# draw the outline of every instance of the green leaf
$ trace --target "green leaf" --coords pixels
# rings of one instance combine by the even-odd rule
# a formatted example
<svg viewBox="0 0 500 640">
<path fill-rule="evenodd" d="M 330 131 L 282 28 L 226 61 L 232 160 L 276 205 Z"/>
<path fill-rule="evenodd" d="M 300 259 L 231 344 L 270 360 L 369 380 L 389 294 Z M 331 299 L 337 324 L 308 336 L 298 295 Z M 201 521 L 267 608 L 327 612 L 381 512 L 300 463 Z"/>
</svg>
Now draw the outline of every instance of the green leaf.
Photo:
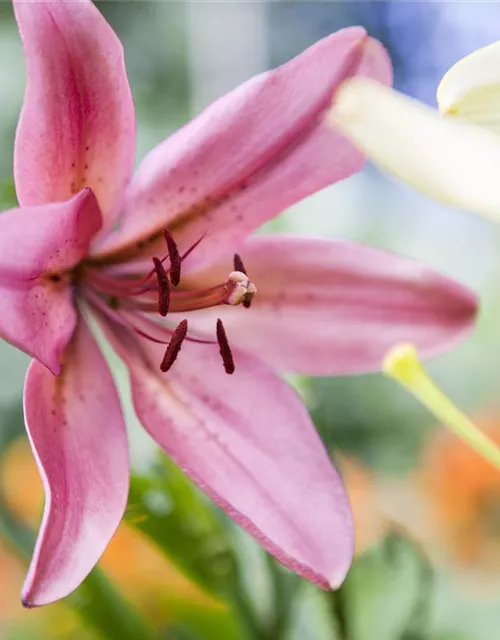
<svg viewBox="0 0 500 640">
<path fill-rule="evenodd" d="M 394 531 L 389 533 L 380 545 L 369 550 L 355 561 L 345 582 L 340 590 L 329 595 L 330 600 L 339 631 L 339 637 L 343 640 L 372 640 L 377 637 L 386 640 L 427 640 L 430 636 L 430 617 L 434 591 L 433 586 L 434 578 L 432 569 L 427 559 L 410 539 L 398 532 Z"/>
<path fill-rule="evenodd" d="M 226 593 L 229 585 L 236 581 L 236 563 L 227 532 L 207 501 L 180 470 L 163 456 L 147 475 L 132 475 L 131 482 L 129 504 L 126 514 L 127 521 L 147 536 L 189 577 L 207 591 L 220 595 Z"/>
<path fill-rule="evenodd" d="M 235 531 L 236 525 L 198 490 L 184 474 L 162 454 L 146 475 L 132 475 L 126 520 L 151 539 L 179 569 L 205 590 L 231 605 L 235 614 L 233 628 L 240 627 L 238 638 L 251 638 L 260 640 L 281 637 L 287 621 L 288 607 L 282 599 L 293 593 L 293 580 L 299 580 L 270 561 L 269 565 L 263 564 L 264 579 L 268 578 L 271 584 L 272 615 L 268 615 L 256 606 L 256 601 L 261 594 L 255 592 L 245 579 L 249 573 L 258 572 L 256 566 L 248 567 L 245 562 L 248 557 L 246 553 L 242 553 L 240 535 L 253 547 L 258 544 L 241 532 Z"/>
<path fill-rule="evenodd" d="M 103 638 L 126 640 L 158 640 L 158 636 L 142 617 L 118 591 L 97 567 L 90 574 L 75 593 L 67 598 L 67 602 L 81 617 L 84 622 L 98 629 Z"/>
</svg>

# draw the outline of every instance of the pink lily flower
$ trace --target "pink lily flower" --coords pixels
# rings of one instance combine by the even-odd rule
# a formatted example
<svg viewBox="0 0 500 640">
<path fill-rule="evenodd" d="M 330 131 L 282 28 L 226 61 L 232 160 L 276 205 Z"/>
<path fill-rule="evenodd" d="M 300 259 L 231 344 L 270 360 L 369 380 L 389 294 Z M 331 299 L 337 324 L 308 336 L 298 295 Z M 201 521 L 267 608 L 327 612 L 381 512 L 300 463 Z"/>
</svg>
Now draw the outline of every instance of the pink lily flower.
<svg viewBox="0 0 500 640">
<path fill-rule="evenodd" d="M 134 154 L 135 117 L 120 41 L 91 2 L 18 2 L 13 3 L 27 59 L 28 83 L 15 143 L 15 181 L 20 207 L 0 215 L 0 336 L 34 357 L 26 378 L 24 404 L 27 429 L 44 484 L 46 501 L 41 528 L 22 596 L 26 607 L 50 603 L 73 591 L 95 565 L 120 522 L 128 499 L 129 461 L 124 421 L 112 376 L 86 321 L 91 313 L 129 369 L 134 406 L 141 423 L 165 451 L 228 514 L 289 568 L 324 588 L 338 587 L 348 570 L 353 550 L 352 522 L 346 493 L 298 396 L 274 373 L 274 369 L 314 374 L 340 374 L 377 370 L 385 350 L 399 340 L 411 341 L 427 356 L 449 347 L 469 331 L 476 308 L 475 296 L 459 285 L 418 264 L 365 247 L 327 240 L 273 236 L 247 237 L 252 230 L 298 200 L 361 169 L 363 157 L 341 134 L 331 131 L 323 117 L 336 86 L 354 74 L 390 83 L 390 65 L 383 48 L 360 28 L 345 29 L 321 41 L 284 66 L 254 78 L 213 104 L 192 122 L 150 152 L 131 179 Z"/>
</svg>

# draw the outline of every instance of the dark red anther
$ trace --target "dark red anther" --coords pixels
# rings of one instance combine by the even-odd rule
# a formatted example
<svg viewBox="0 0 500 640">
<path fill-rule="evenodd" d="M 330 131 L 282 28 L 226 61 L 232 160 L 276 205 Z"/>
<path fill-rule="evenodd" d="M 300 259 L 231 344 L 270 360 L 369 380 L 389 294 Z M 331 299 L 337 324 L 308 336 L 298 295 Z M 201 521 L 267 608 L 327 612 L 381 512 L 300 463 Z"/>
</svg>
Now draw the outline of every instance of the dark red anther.
<svg viewBox="0 0 500 640">
<path fill-rule="evenodd" d="M 161 364 L 160 368 L 162 372 L 167 372 L 173 365 L 179 353 L 183 342 L 186 337 L 188 326 L 188 322 L 185 318 L 179 324 L 173 332 Z"/>
<path fill-rule="evenodd" d="M 234 270 L 237 271 L 241 272 L 246 275 L 247 275 L 243 262 L 239 254 L 234 254 L 233 262 L 234 266 Z"/>
<path fill-rule="evenodd" d="M 233 374 L 235 370 L 235 366 L 233 357 L 231 349 L 229 345 L 228 339 L 221 319 L 217 319 L 216 328 L 216 335 L 220 350 L 220 354 L 222 358 L 224 368 L 227 374 Z"/>
<path fill-rule="evenodd" d="M 170 279 L 173 286 L 177 286 L 179 284 L 181 275 L 181 258 L 178 249 L 177 245 L 174 240 L 170 233 L 165 228 L 164 235 L 168 250 L 170 265 L 171 263 L 170 274 Z"/>
<path fill-rule="evenodd" d="M 154 269 L 156 274 L 158 285 L 158 308 L 160 316 L 165 316 L 167 315 L 170 302 L 170 286 L 167 274 L 161 261 L 157 258 L 153 256 Z"/>
<path fill-rule="evenodd" d="M 234 270 L 241 272 L 246 275 L 248 274 L 245 268 L 242 260 L 239 254 L 234 254 L 233 262 L 234 266 Z M 251 304 L 251 295 L 250 297 L 245 298 L 242 303 L 245 308 L 250 308 Z"/>
</svg>

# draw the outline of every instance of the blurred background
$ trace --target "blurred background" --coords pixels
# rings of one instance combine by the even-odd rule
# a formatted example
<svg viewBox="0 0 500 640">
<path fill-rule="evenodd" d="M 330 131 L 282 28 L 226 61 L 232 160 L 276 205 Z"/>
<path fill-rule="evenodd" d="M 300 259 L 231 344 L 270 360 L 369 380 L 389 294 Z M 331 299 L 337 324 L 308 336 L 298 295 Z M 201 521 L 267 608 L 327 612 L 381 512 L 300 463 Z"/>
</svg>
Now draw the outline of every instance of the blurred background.
<svg viewBox="0 0 500 640">
<path fill-rule="evenodd" d="M 193 488 L 132 424 L 134 476 L 126 519 L 94 574 L 67 601 L 39 610 L 23 610 L 18 599 L 43 502 L 41 487 L 23 430 L 21 392 L 28 358 L 0 342 L 0 640 L 129 639 L 171 638 L 181 640 L 227 639 L 396 640 L 490 640 L 500 637 L 500 475 L 437 424 L 406 394 L 381 375 L 331 379 L 294 379 L 326 444 L 344 475 L 355 513 L 357 532 L 357 560 L 342 591 L 328 595 L 283 571 Z M 138 115 L 139 135 L 137 159 L 214 99 L 256 73 L 286 61 L 323 36 L 347 25 L 360 24 L 387 46 L 395 66 L 397 88 L 432 104 L 440 77 L 458 58 L 500 37 L 500 2 L 286 2 L 269 2 L 104 2 L 97 3 L 123 42 Z M 457 350 L 428 364 L 433 377 L 483 429 L 500 442 L 500 259 L 498 232 L 483 220 L 439 206 L 367 167 L 363 172 L 308 199 L 268 225 L 271 230 L 349 238 L 422 260 L 477 290 L 483 305 L 474 335 Z M 24 60 L 10 4 L 4 1 L 0 7 L 0 208 L 13 207 L 12 156 L 14 133 L 24 89 Z"/>
</svg>

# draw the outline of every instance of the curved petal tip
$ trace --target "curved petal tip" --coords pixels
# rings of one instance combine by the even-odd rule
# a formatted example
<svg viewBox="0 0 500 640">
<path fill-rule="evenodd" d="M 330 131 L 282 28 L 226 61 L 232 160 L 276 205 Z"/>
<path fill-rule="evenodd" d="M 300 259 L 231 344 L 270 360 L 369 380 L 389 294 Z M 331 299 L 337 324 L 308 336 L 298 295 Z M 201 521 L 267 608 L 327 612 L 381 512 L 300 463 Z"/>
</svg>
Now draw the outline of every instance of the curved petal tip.
<svg viewBox="0 0 500 640">
<path fill-rule="evenodd" d="M 36 608 L 36 605 L 32 604 L 29 599 L 29 598 L 24 596 L 24 591 L 23 594 L 21 598 L 21 603 L 24 608 L 29 609 Z"/>
<path fill-rule="evenodd" d="M 79 586 L 94 567 L 118 527 L 126 507 L 129 479 L 129 468 L 127 439 L 118 396 L 110 372 L 88 328 L 81 322 L 66 354 L 66 361 L 60 378 L 54 378 L 36 359 L 31 365 L 26 378 L 24 405 L 27 430 L 43 482 L 46 498 L 42 524 L 22 594 L 22 605 L 30 608 L 52 603 L 66 596 Z"/>
</svg>

